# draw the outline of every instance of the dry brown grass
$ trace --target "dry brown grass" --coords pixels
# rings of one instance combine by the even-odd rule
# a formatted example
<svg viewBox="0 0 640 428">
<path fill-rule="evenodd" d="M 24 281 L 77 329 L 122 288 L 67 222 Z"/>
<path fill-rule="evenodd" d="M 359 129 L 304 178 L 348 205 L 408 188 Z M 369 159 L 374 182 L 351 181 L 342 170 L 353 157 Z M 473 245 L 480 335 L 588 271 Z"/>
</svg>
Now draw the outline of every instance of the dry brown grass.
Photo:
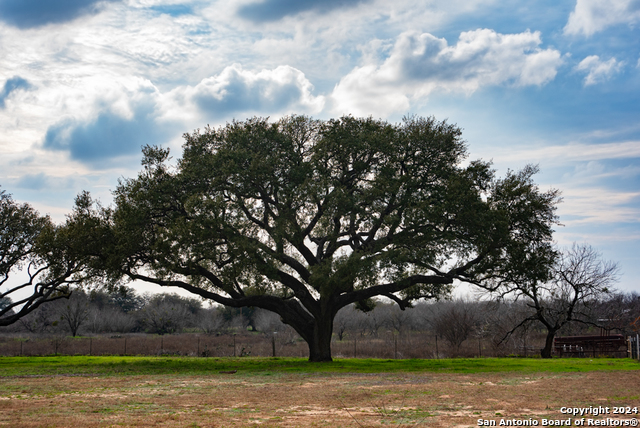
<svg viewBox="0 0 640 428">
<path fill-rule="evenodd" d="M 601 406 L 640 405 L 640 371 L 627 372 L 602 372 L 554 374 L 488 373 L 469 375 L 424 373 L 414 374 L 315 374 L 311 375 L 289 374 L 264 375 L 216 374 L 195 377 L 178 375 L 81 377 L 61 376 L 0 378 L 0 425 L 15 427 L 106 427 L 114 426 L 219 427 L 360 427 L 393 426 L 468 427 L 477 426 L 476 419 L 525 418 L 567 418 L 558 411 L 563 406 Z"/>
</svg>

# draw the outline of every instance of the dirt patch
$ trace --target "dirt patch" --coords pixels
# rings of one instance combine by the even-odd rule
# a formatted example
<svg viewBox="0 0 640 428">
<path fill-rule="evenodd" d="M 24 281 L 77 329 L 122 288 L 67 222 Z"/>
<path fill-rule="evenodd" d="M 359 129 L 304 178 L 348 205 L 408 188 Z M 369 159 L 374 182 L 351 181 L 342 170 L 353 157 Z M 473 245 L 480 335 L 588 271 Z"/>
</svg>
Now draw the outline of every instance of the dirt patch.
<svg viewBox="0 0 640 428">
<path fill-rule="evenodd" d="M 244 427 L 249 426 L 272 427 L 360 427 L 393 426 L 467 427 L 478 426 L 477 420 L 524 419 L 567 419 L 559 410 L 563 406 L 579 407 L 598 406 L 640 406 L 640 372 L 592 372 L 563 374 L 489 374 L 467 375 L 426 373 L 422 374 L 275 375 L 212 374 L 208 376 L 144 376 L 0 378 L 0 426 L 38 427 L 42 426 L 81 427 L 142 426 Z"/>
</svg>

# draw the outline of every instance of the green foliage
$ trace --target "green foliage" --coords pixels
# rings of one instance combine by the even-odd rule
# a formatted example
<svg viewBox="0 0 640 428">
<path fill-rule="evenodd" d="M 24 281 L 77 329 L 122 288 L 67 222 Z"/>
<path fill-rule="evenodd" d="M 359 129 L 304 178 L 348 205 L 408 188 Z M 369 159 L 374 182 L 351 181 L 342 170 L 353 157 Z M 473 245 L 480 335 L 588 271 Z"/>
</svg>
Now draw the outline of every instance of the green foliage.
<svg viewBox="0 0 640 428">
<path fill-rule="evenodd" d="M 133 288 L 122 285 L 111 287 L 105 289 L 91 289 L 90 296 L 91 303 L 101 310 L 107 307 L 117 308 L 125 313 L 136 311 L 142 308 L 145 303 L 143 298 L 137 294 Z"/>
<path fill-rule="evenodd" d="M 370 299 L 366 299 L 356 302 L 355 304 L 355 308 L 363 312 L 369 312 L 375 309 L 376 305 L 376 301 L 374 299 L 368 298 Z"/>
<path fill-rule="evenodd" d="M 27 279 L 13 282 L 8 288 L 0 292 L 0 299 L 3 303 L 0 309 L 0 326 L 10 325 L 31 312 L 44 303 L 68 297 L 70 284 L 80 280 L 88 257 L 84 251 L 80 251 L 80 246 L 85 246 L 87 234 L 79 231 L 76 214 L 71 215 L 65 224 L 58 226 L 54 225 L 48 216 L 40 216 L 29 204 L 17 204 L 5 191 L 0 191 L 0 286 L 7 284 L 11 275 L 22 269 Z M 89 235 L 94 236 L 94 231 L 91 227 Z"/>
<path fill-rule="evenodd" d="M 150 306 L 170 305 L 182 307 L 189 313 L 193 315 L 197 314 L 202 308 L 202 302 L 199 300 L 194 298 L 184 297 L 174 293 L 165 293 L 161 294 L 157 294 L 149 296 L 145 305 L 145 306 L 152 305 Z"/>
<path fill-rule="evenodd" d="M 5 309 L 6 308 L 10 307 L 11 303 L 12 305 L 12 299 L 9 297 L 8 296 L 0 298 L 0 311 Z M 8 310 L 11 311 L 11 309 Z"/>
<path fill-rule="evenodd" d="M 35 249 L 37 239 L 44 229 L 52 227 L 49 217 L 42 217 L 31 207 L 27 204 L 18 204 L 4 190 L 0 190 L 0 286 L 6 281 L 11 271 L 20 267 L 29 260 L 29 256 Z"/>
</svg>

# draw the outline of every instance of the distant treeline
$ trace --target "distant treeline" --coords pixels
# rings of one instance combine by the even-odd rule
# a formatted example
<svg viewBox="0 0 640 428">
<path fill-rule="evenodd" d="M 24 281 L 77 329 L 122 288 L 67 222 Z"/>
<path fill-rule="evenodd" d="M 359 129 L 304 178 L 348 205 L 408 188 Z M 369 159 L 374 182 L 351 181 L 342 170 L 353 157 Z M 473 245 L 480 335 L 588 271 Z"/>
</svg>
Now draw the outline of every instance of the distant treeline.
<svg viewBox="0 0 640 428">
<path fill-rule="evenodd" d="M 109 334 L 145 333 L 158 335 L 182 333 L 195 333 L 218 335 L 257 332 L 267 335 L 278 334 L 278 341 L 297 341 L 297 335 L 292 328 L 282 323 L 278 315 L 264 310 L 253 308 L 204 307 L 201 300 L 172 294 L 138 294 L 131 287 L 119 287 L 111 292 L 99 290 L 88 292 L 76 289 L 69 299 L 63 299 L 43 305 L 11 326 L 0 328 L 0 334 L 39 337 L 60 335 L 77 336 L 91 336 Z M 391 302 L 378 301 L 372 310 L 364 312 L 351 305 L 339 311 L 334 322 L 334 342 L 386 339 L 391 335 L 400 339 L 414 336 L 430 335 L 439 339 L 450 355 L 462 355 L 469 343 L 480 340 L 496 351 L 502 348 L 507 352 L 536 348 L 544 339 L 544 326 L 535 321 L 521 324 L 531 310 L 523 301 L 490 301 L 457 299 L 423 303 L 403 310 Z M 640 295 L 633 293 L 625 294 L 619 293 L 590 306 L 590 318 L 577 323 L 569 323 L 560 331 L 560 335 L 601 334 L 603 326 L 608 333 L 632 334 L 637 317 L 640 313 Z"/>
</svg>

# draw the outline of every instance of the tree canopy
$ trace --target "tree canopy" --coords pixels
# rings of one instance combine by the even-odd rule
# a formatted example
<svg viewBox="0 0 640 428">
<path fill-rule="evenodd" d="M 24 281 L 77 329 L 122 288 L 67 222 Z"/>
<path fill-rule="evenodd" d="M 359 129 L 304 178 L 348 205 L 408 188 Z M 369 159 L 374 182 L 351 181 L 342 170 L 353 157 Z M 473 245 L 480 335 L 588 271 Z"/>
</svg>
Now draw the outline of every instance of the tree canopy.
<svg viewBox="0 0 640 428">
<path fill-rule="evenodd" d="M 0 191 L 0 287 L 7 287 L 0 290 L 0 326 L 10 325 L 46 302 L 69 297 L 71 291 L 70 286 L 88 280 L 87 262 L 97 253 L 93 250 L 99 240 L 93 226 L 100 223 L 91 209 L 91 201 L 87 193 L 80 194 L 76 200 L 76 208 L 63 225 L 54 225 L 48 216 L 41 216 L 30 205 L 17 203 L 5 191 Z M 24 271 L 22 275 L 16 275 L 20 270 Z"/>
<path fill-rule="evenodd" d="M 467 149 L 458 127 L 432 118 L 410 117 L 397 124 L 366 118 L 344 117 L 327 121 L 292 115 L 275 122 L 256 118 L 185 134 L 183 157 L 172 163 L 167 149 L 145 146 L 142 172 L 136 178 L 122 180 L 115 192 L 115 208 L 102 211 L 102 253 L 94 260 L 112 276 L 180 287 L 200 296 L 231 307 L 258 307 L 275 312 L 309 344 L 310 361 L 331 361 L 330 344 L 334 317 L 339 309 L 355 302 L 363 311 L 371 307 L 373 296 L 385 296 L 404 308 L 421 298 L 438 298 L 447 294 L 456 280 L 492 288 L 507 280 L 547 280 L 555 255 L 552 240 L 558 191 L 541 192 L 532 179 L 538 168 L 530 166 L 499 179 L 486 161 L 467 161 Z"/>
</svg>

